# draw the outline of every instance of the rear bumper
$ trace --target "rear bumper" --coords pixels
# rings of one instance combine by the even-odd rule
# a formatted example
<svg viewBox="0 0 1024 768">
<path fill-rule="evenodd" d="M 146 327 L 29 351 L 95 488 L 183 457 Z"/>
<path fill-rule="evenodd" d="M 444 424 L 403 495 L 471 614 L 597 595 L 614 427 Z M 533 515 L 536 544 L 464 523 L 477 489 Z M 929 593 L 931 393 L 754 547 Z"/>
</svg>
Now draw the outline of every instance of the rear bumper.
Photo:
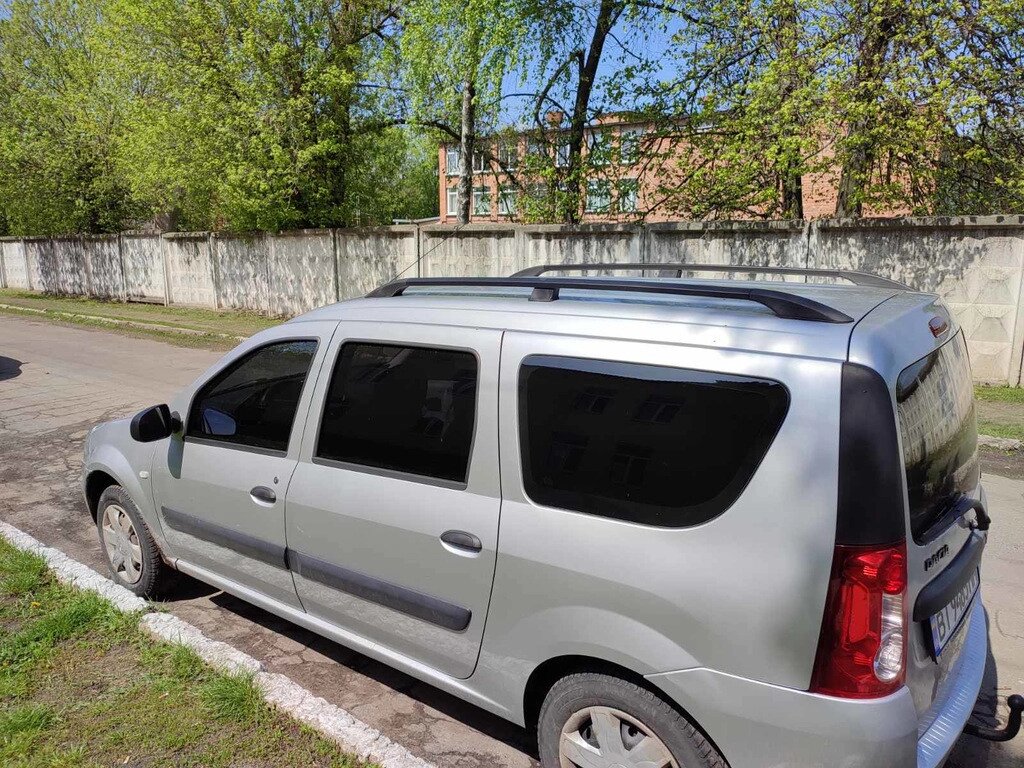
<svg viewBox="0 0 1024 768">
<path fill-rule="evenodd" d="M 967 634 L 961 654 L 952 673 L 945 679 L 937 694 L 935 704 L 922 720 L 919 729 L 917 751 L 917 768 L 933 768 L 942 765 L 961 733 L 974 708 L 982 683 L 988 649 L 988 636 L 986 616 L 979 594 L 975 599 L 966 628 Z"/>
<path fill-rule="evenodd" d="M 845 768 L 935 768 L 944 762 L 972 712 L 980 688 L 987 650 L 987 629 L 981 600 L 977 598 L 967 627 L 968 635 L 956 671 L 947 678 L 931 720 L 920 720 L 907 687 L 890 696 L 873 700 L 844 700 L 762 683 L 702 668 L 648 676 L 648 680 L 670 696 L 702 727 L 733 768 L 807 768 L 840 764 Z"/>
</svg>

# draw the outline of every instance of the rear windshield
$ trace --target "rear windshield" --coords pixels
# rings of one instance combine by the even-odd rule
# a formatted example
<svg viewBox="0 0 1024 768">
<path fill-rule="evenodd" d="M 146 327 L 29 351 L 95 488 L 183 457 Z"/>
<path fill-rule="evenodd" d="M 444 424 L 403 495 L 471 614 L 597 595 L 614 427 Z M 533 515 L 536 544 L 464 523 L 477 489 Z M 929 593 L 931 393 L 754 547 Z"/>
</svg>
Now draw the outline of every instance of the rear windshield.
<svg viewBox="0 0 1024 768">
<path fill-rule="evenodd" d="M 973 491 L 980 479 L 972 379 L 965 342 L 961 332 L 943 346 L 903 370 L 897 382 L 897 401 L 909 500 L 912 535 L 919 541 L 961 495 Z"/>
</svg>

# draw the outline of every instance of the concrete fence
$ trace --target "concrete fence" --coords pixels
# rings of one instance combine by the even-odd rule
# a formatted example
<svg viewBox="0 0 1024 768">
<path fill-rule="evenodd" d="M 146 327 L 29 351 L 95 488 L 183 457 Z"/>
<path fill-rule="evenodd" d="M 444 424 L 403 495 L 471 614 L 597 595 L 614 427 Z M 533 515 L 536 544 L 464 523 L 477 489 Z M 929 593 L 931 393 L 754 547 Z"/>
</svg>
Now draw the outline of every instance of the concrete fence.
<svg viewBox="0 0 1024 768">
<path fill-rule="evenodd" d="M 286 317 L 327 303 L 364 294 L 395 276 L 498 276 L 543 263 L 602 263 L 628 261 L 654 265 L 676 261 L 743 266 L 784 266 L 862 270 L 897 279 L 917 289 L 938 292 L 951 304 L 966 332 L 976 379 L 992 383 L 1020 384 L 1024 333 L 1024 216 L 946 218 L 796 222 L 686 222 L 639 225 L 589 225 L 571 228 L 558 225 L 479 224 L 457 227 L 442 225 L 403 225 L 376 228 L 296 231 L 279 234 L 137 233 L 103 236 L 40 238 L 0 238 L 0 286 L 68 295 L 257 311 Z"/>
</svg>

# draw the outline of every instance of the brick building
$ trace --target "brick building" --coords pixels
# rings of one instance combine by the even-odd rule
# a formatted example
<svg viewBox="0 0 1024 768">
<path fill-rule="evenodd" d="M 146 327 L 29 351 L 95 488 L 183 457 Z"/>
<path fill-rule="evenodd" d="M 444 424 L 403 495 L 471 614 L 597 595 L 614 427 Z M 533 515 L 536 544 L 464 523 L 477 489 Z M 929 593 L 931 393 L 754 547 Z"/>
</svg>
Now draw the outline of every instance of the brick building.
<svg viewBox="0 0 1024 768">
<path fill-rule="evenodd" d="M 674 163 L 672 140 L 662 137 L 655 138 L 647 125 L 612 116 L 587 129 L 583 151 L 592 175 L 585 185 L 583 221 L 588 223 L 632 221 L 641 218 L 651 223 L 679 218 L 679 214 L 662 209 L 655 198 L 659 171 Z M 530 179 L 525 160 L 531 153 L 554 153 L 547 161 L 564 168 L 568 160 L 568 143 L 536 142 L 528 132 L 487 144 L 487 152 L 476 152 L 473 161 L 473 198 L 471 202 L 471 222 L 498 222 L 524 219 L 528 201 L 542 185 Z M 805 174 L 802 179 L 804 216 L 809 219 L 834 216 L 837 197 L 838 173 L 837 169 Z M 457 195 L 461 159 L 459 143 L 441 144 L 439 151 L 439 209 L 441 222 L 454 222 L 457 216 Z M 865 216 L 906 216 L 910 211 L 904 208 L 873 208 L 865 210 Z M 729 218 L 752 218 L 749 214 L 737 213 Z M 652 153 L 645 141 L 658 142 Z M 560 134 L 565 135 L 564 129 L 553 129 Z M 660 159 L 651 163 L 651 155 Z"/>
</svg>

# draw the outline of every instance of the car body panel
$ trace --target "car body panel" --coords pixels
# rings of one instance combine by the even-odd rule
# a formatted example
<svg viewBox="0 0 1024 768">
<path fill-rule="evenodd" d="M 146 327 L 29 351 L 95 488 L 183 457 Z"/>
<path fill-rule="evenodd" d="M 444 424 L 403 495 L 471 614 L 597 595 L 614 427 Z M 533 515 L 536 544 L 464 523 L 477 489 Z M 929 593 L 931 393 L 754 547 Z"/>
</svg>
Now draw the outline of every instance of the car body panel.
<svg viewBox="0 0 1024 768">
<path fill-rule="evenodd" d="M 325 322 L 278 326 L 259 333 L 238 347 L 192 386 L 186 398 L 175 403 L 185 424 L 194 396 L 213 375 L 236 360 L 269 343 L 292 339 L 317 339 L 318 346 L 307 375 L 292 428 L 288 451 L 283 455 L 193 437 L 176 435 L 159 442 L 151 466 L 154 502 L 173 556 L 202 567 L 221 570 L 228 577 L 298 608 L 300 604 L 284 556 L 286 544 L 284 514 L 286 490 L 297 460 L 305 420 L 299 416 L 308 410 L 313 385 L 337 324 Z M 273 489 L 278 499 L 271 505 L 253 498 L 249 492 L 257 486 Z"/>
<path fill-rule="evenodd" d="M 454 676 L 467 678 L 475 667 L 490 598 L 498 536 L 500 501 L 497 437 L 497 385 L 501 332 L 465 328 L 455 340 L 447 329 L 417 324 L 374 324 L 344 322 L 336 333 L 328 363 L 317 385 L 308 417 L 299 463 L 287 496 L 287 534 L 289 550 L 344 571 L 307 576 L 301 563 L 295 573 L 296 587 L 306 611 Z M 450 348 L 473 353 L 477 361 L 475 426 L 466 484 L 460 484 L 359 465 L 314 459 L 314 452 L 334 362 L 343 343 L 369 340 L 385 344 Z M 461 553 L 441 544 L 440 535 L 452 530 L 473 534 L 482 543 L 479 553 Z M 470 614 L 467 626 L 444 625 L 445 610 Z M 440 616 L 429 614 L 431 608 L 441 611 Z"/>
<path fill-rule="evenodd" d="M 874 368 L 893 389 L 899 371 L 937 346 L 926 321 L 944 309 L 934 296 L 883 288 L 816 286 L 773 281 L 769 286 L 820 301 L 851 315 L 851 324 L 780 319 L 761 306 L 739 301 L 589 295 L 565 288 L 558 302 L 530 302 L 523 291 L 471 292 L 412 290 L 402 297 L 354 300 L 316 310 L 244 342 L 174 400 L 171 408 L 186 416 L 195 391 L 224 365 L 271 338 L 300 338 L 317 328 L 323 339 L 308 377 L 283 465 L 257 467 L 243 451 L 236 463 L 197 455 L 193 473 L 200 483 L 222 485 L 231 502 L 209 505 L 221 490 L 200 489 L 181 494 L 206 521 L 280 545 L 285 565 L 272 578 L 222 548 L 199 552 L 195 543 L 166 532 L 158 507 L 181 503 L 173 486 L 174 451 L 194 447 L 175 438 L 146 445 L 131 442 L 125 420 L 101 426 L 87 440 L 85 472 L 108 471 L 137 501 L 163 549 L 181 570 L 522 725 L 530 676 L 549 660 L 585 656 L 638 673 L 679 706 L 707 733 L 733 767 L 828 765 L 892 767 L 939 764 L 965 703 L 977 695 L 977 652 L 988 639 L 979 597 L 945 672 L 921 653 L 920 637 L 911 641 L 908 686 L 881 700 L 846 700 L 808 693 L 835 545 L 840 376 L 846 360 Z M 678 529 L 657 528 L 536 504 L 524 492 L 519 442 L 518 373 L 524 358 L 537 354 L 614 361 L 770 378 L 787 386 L 790 410 L 756 473 L 731 508 L 703 524 Z M 481 360 L 475 441 L 466 489 L 380 472 L 315 464 L 312 459 L 324 395 L 341 338 L 472 348 Z M 289 551 L 472 609 L 468 630 L 455 632 L 322 584 L 307 584 L 289 559 Z M 263 475 L 275 475 L 286 494 L 283 509 L 269 523 L 231 506 Z M 451 527 L 480 536 L 483 551 L 475 560 L 447 551 L 436 538 Z M 909 544 L 910 602 L 927 582 L 922 566 L 929 553 Z M 940 534 L 938 546 L 962 547 L 971 533 L 957 526 Z M 138 471 L 160 466 L 155 497 Z"/>
</svg>

